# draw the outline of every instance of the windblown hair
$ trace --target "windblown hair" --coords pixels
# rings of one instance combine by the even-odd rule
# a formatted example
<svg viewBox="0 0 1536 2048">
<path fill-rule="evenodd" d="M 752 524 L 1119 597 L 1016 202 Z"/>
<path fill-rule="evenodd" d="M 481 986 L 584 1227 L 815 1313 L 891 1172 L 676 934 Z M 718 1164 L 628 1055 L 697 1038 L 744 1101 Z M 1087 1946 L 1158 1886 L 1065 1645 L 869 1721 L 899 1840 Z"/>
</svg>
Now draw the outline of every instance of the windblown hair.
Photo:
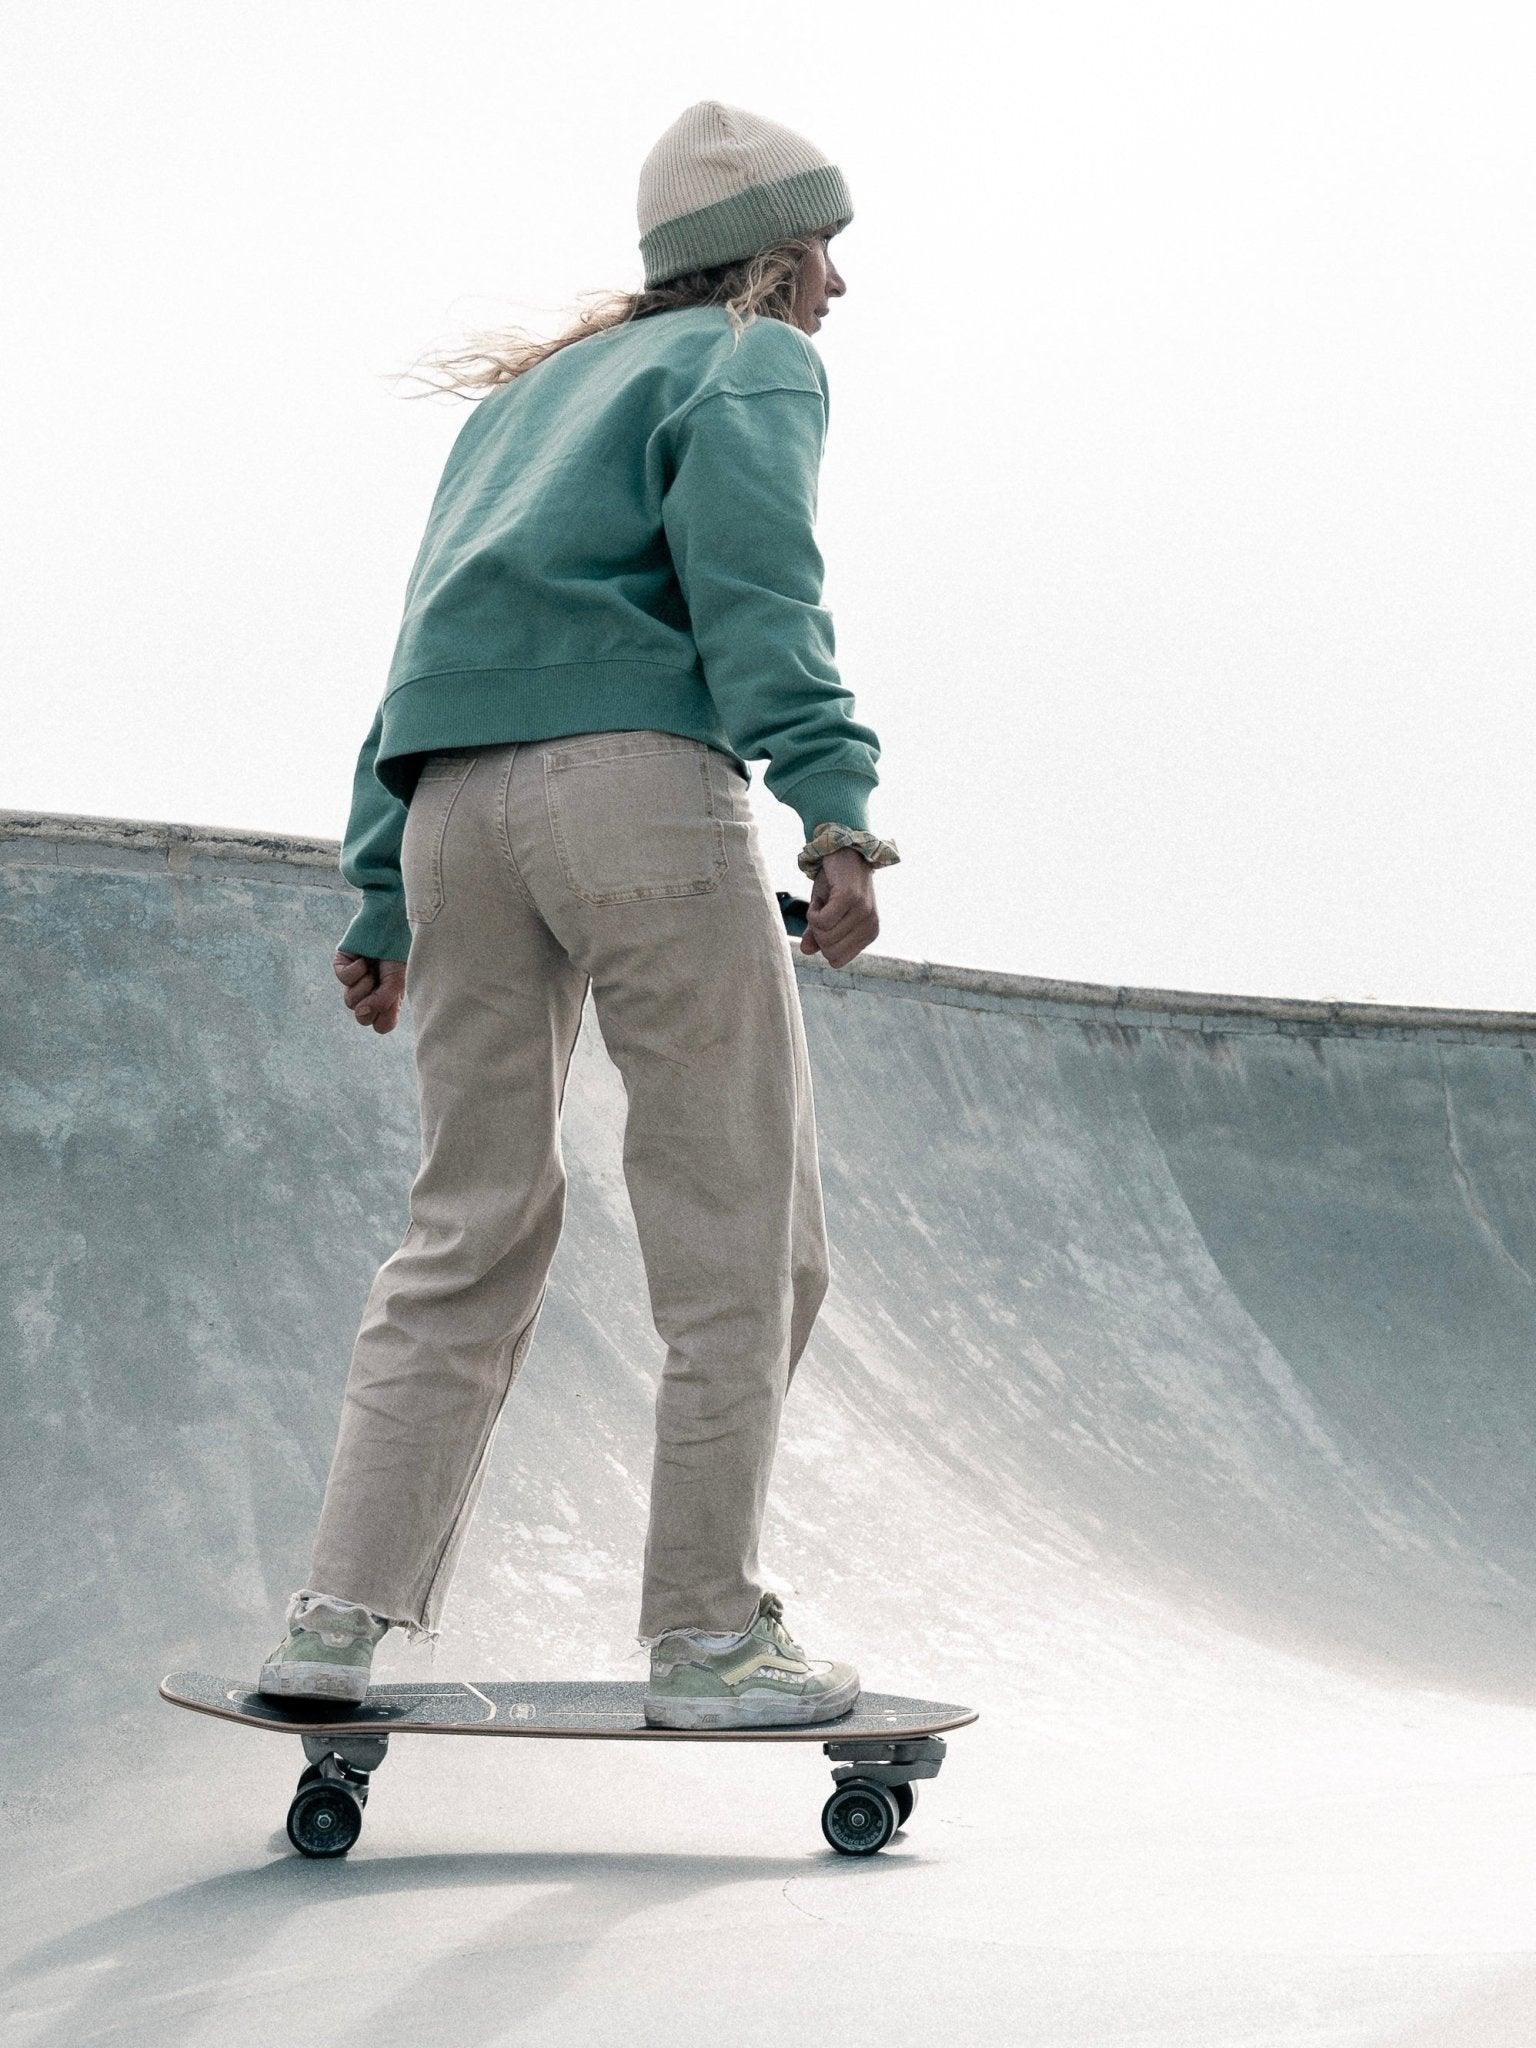
<svg viewBox="0 0 1536 2048">
<path fill-rule="evenodd" d="M 579 294 L 578 304 L 590 299 L 572 326 L 547 341 L 516 328 L 473 334 L 461 348 L 426 354 L 417 361 L 436 375 L 416 378 L 426 389 L 404 395 L 419 398 L 441 390 L 474 402 L 524 374 L 551 355 L 586 338 L 673 309 L 717 304 L 725 309 L 738 336 L 756 317 L 765 316 L 791 321 L 800 271 L 814 238 L 796 237 L 754 256 L 675 277 L 655 287 L 634 291 Z"/>
</svg>

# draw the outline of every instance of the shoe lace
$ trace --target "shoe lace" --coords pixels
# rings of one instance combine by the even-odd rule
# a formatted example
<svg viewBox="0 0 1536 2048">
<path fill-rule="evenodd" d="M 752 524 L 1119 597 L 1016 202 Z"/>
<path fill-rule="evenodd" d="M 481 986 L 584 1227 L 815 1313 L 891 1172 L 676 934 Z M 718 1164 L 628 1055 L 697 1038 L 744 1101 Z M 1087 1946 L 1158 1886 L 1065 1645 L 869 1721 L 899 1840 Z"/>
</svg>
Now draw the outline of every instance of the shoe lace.
<svg viewBox="0 0 1536 2048">
<path fill-rule="evenodd" d="M 782 1649 L 803 1662 L 808 1661 L 801 1646 L 791 1638 L 783 1624 L 783 1605 L 778 1595 L 769 1591 L 763 1594 L 760 1605 L 759 1619 L 768 1621 L 768 1633 Z"/>
</svg>

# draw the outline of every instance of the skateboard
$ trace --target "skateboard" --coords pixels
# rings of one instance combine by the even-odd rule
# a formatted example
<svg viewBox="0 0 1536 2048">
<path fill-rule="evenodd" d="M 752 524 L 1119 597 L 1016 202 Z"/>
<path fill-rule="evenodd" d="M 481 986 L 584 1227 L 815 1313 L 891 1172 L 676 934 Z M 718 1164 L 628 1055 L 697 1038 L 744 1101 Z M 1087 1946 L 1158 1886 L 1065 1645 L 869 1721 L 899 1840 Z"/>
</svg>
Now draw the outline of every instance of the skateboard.
<svg viewBox="0 0 1536 2048">
<path fill-rule="evenodd" d="M 178 1706 L 254 1728 L 300 1737 L 307 1762 L 289 1808 L 286 1833 L 297 1852 L 308 1857 L 343 1856 L 359 1839 L 372 1774 L 382 1763 L 392 1736 L 421 1734 L 710 1742 L 817 1741 L 833 1765 L 834 1788 L 822 1812 L 822 1833 L 832 1848 L 844 1855 L 874 1855 L 911 1818 L 918 1781 L 937 1776 L 947 1748 L 941 1733 L 973 1722 L 979 1714 L 963 1706 L 865 1691 L 845 1714 L 833 1721 L 800 1725 L 704 1731 L 653 1728 L 643 1719 L 644 1684 L 619 1682 L 386 1683 L 374 1685 L 360 1704 L 267 1699 L 242 1680 L 189 1672 L 167 1675 L 158 1686 L 161 1697 Z"/>
</svg>

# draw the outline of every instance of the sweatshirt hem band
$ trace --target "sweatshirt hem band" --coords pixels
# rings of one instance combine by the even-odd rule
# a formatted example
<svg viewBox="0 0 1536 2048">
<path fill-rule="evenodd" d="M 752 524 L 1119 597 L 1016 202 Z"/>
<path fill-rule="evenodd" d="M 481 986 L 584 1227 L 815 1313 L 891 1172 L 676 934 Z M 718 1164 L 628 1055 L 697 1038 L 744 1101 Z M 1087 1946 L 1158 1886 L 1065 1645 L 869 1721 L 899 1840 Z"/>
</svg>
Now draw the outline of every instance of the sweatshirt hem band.
<svg viewBox="0 0 1536 2048">
<path fill-rule="evenodd" d="M 750 775 L 747 763 L 731 748 L 703 678 L 696 671 L 666 669 L 654 664 L 612 661 L 439 672 L 398 684 L 383 700 L 381 736 L 374 771 L 379 782 L 400 800 L 408 803 L 424 753 L 447 749 L 574 737 L 590 732 L 656 728 L 674 731 L 719 749 Z M 575 686 L 570 708 L 561 705 L 562 675 Z"/>
</svg>

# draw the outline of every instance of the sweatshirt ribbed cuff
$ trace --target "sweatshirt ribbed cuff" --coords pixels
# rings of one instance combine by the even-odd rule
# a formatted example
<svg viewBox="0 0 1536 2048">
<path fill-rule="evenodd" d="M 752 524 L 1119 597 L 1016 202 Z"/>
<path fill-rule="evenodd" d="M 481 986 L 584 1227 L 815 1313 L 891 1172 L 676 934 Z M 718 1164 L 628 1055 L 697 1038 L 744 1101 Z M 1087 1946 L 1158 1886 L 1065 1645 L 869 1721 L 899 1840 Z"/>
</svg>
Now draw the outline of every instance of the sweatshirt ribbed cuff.
<svg viewBox="0 0 1536 2048">
<path fill-rule="evenodd" d="M 829 822 L 844 825 L 855 831 L 869 830 L 867 806 L 874 784 L 870 778 L 847 772 L 823 772 L 799 779 L 778 794 L 779 799 L 793 808 L 803 823 L 807 840 L 812 837 L 818 825 Z"/>
<path fill-rule="evenodd" d="M 411 935 L 402 892 L 369 889 L 363 892 L 363 901 L 339 943 L 338 949 L 366 958 L 405 962 L 409 955 Z"/>
</svg>

